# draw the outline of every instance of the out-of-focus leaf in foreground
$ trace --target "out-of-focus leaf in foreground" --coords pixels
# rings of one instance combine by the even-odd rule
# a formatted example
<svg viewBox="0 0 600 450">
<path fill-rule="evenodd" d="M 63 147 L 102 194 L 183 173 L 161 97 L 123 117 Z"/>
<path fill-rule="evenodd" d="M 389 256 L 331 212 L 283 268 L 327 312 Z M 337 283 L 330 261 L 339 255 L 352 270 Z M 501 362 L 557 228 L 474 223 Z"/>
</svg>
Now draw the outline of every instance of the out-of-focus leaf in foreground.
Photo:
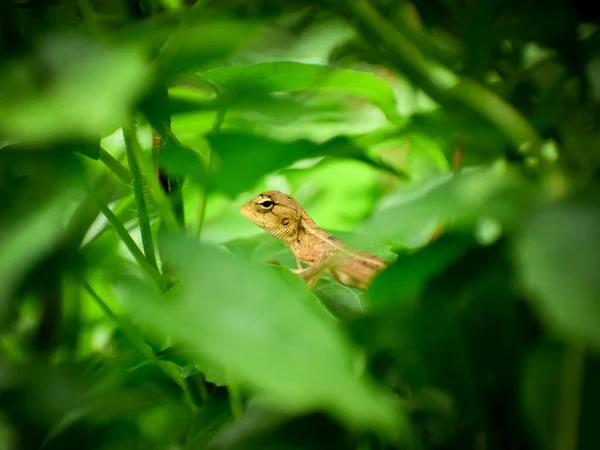
<svg viewBox="0 0 600 450">
<path fill-rule="evenodd" d="M 249 21 L 220 20 L 196 25 L 179 26 L 170 36 L 160 53 L 164 73 L 167 78 L 199 70 L 207 64 L 228 55 L 236 48 L 246 42 L 255 28 Z"/>
<path fill-rule="evenodd" d="M 138 313 L 160 331 L 183 341 L 221 366 L 235 379 L 278 408 L 291 412 L 326 410 L 352 426 L 373 429 L 393 435 L 397 434 L 402 423 L 400 410 L 395 408 L 393 399 L 365 378 L 358 378 L 353 369 L 353 350 L 334 322 L 319 311 L 322 307 L 302 282 L 289 284 L 278 270 L 252 265 L 223 250 L 180 235 L 164 235 L 162 242 L 162 254 L 172 267 L 177 269 L 181 278 L 179 298 L 161 301 L 142 295 L 149 290 L 130 284 L 126 290 Z"/>
<path fill-rule="evenodd" d="M 268 233 L 263 232 L 255 236 L 235 239 L 228 242 L 224 245 L 232 252 L 246 260 L 264 263 L 268 261 L 276 261 L 282 265 L 292 268 L 296 266 L 296 262 L 292 252 L 282 243 Z M 328 277 L 321 277 L 313 292 L 333 314 L 340 318 L 346 319 L 364 313 L 363 291 L 345 286 Z M 397 255 L 389 250 L 389 247 L 366 236 L 354 233 L 326 230 L 330 233 L 342 240 L 352 249 L 368 251 L 390 262 L 394 261 Z"/>
<path fill-rule="evenodd" d="M 597 192 L 595 198 L 566 201 L 552 205 L 535 213 L 526 224 L 516 246 L 517 261 L 520 266 L 523 281 L 528 289 L 536 298 L 538 308 L 546 322 L 551 328 L 570 339 L 582 340 L 600 349 L 600 209 L 597 205 Z"/>
<path fill-rule="evenodd" d="M 30 58 L 2 68 L 0 76 L 0 131 L 7 139 L 28 143 L 36 143 L 74 137 L 79 138 L 97 138 L 112 131 L 119 125 L 147 83 L 147 71 L 142 54 L 131 49 L 111 47 L 84 39 L 80 36 L 62 35 L 49 38 L 41 44 L 38 52 Z"/>
<path fill-rule="evenodd" d="M 399 123 L 401 119 L 396 109 L 396 101 L 392 90 L 388 82 L 369 73 L 312 64 L 285 61 L 283 62 L 267 62 L 249 65 L 217 68 L 203 73 L 200 77 L 217 85 L 226 92 L 252 92 L 264 94 L 282 92 L 309 91 L 330 91 L 347 93 L 353 95 L 364 97 L 381 109 L 388 119 L 392 122 Z"/>
<path fill-rule="evenodd" d="M 56 195 L 44 204 L 32 209 L 29 214 L 11 223 L 0 223 L 0 325 L 7 311 L 8 302 L 15 288 L 29 270 L 53 249 L 60 241 L 64 234 L 65 208 L 68 204 L 69 195 L 63 191 Z"/>
</svg>

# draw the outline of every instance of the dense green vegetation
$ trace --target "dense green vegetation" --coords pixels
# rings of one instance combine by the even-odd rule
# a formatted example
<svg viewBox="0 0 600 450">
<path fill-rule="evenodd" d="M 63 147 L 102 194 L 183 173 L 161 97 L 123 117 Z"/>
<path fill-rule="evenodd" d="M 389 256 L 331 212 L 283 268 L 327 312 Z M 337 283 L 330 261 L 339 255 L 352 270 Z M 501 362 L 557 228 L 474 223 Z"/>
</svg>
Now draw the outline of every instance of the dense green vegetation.
<svg viewBox="0 0 600 450">
<path fill-rule="evenodd" d="M 600 449 L 600 95 L 600 15 L 595 7 L 568 1 L 361 0 L 305 1 L 293 0 L 11 0 L 0 6 L 0 449 L 410 449 L 497 450 L 520 449 Z M 293 194 L 322 228 L 393 263 L 363 292 L 323 277 L 313 291 L 285 267 L 295 267 L 291 252 L 238 213 L 241 205 L 266 188 Z"/>
</svg>

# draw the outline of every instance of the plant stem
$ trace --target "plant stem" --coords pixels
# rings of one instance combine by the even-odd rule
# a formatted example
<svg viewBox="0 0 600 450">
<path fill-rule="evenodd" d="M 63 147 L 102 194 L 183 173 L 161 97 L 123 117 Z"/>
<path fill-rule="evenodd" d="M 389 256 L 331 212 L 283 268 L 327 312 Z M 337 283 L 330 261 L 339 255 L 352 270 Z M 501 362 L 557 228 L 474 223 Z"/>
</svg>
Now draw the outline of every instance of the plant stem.
<svg viewBox="0 0 600 450">
<path fill-rule="evenodd" d="M 154 250 L 154 246 L 144 191 L 143 179 L 139 164 L 138 156 L 141 151 L 135 137 L 135 130 L 132 119 L 123 126 L 123 134 L 126 146 L 127 156 L 133 183 L 133 187 L 138 213 L 138 218 L 144 251 L 146 260 L 157 270 L 156 256 Z"/>
<path fill-rule="evenodd" d="M 155 175 L 149 155 L 145 155 L 137 139 L 133 122 L 131 120 L 123 126 L 123 133 L 125 140 L 128 153 L 128 157 L 135 161 L 140 178 L 146 186 L 151 197 L 160 214 L 166 229 L 171 231 L 180 229 L 171 204 L 167 196 L 160 185 Z"/>
<path fill-rule="evenodd" d="M 128 185 L 132 182 L 132 178 L 131 174 L 127 168 L 123 166 L 120 162 L 111 155 L 104 149 L 100 147 L 100 161 L 104 163 L 107 168 L 120 179 L 123 183 Z"/>
<path fill-rule="evenodd" d="M 100 210 L 114 229 L 117 234 L 141 268 L 145 271 L 158 286 L 163 287 L 165 282 L 155 266 L 152 266 L 140 250 L 123 225 L 108 206 L 99 199 L 95 197 L 99 206 Z"/>
</svg>

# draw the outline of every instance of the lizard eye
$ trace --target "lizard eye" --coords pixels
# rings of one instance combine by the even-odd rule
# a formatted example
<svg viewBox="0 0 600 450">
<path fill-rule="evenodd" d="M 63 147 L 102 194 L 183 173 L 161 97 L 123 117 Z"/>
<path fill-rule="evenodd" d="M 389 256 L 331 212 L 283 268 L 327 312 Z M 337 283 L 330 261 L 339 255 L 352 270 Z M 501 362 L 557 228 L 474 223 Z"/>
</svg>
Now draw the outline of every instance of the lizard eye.
<svg viewBox="0 0 600 450">
<path fill-rule="evenodd" d="M 270 211 L 274 206 L 274 202 L 273 202 L 270 200 L 264 200 L 264 201 L 255 204 L 258 208 L 256 209 L 259 210 L 266 212 Z"/>
</svg>

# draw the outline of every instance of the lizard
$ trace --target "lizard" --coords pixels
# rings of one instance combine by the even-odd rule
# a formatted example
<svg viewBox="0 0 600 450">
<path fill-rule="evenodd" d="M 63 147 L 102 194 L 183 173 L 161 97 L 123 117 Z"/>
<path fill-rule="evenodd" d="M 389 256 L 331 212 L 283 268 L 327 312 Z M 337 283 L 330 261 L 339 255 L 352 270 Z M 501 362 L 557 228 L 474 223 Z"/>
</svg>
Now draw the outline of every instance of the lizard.
<svg viewBox="0 0 600 450">
<path fill-rule="evenodd" d="M 241 206 L 240 211 L 246 218 L 263 229 L 286 245 L 296 258 L 297 268 L 291 270 L 303 278 L 312 289 L 322 273 L 327 272 L 343 285 L 365 290 L 374 276 L 389 265 L 385 260 L 365 251 L 352 251 L 344 242 L 320 228 L 311 218 L 300 204 L 291 196 L 276 190 L 270 190 L 258 194 L 251 200 Z M 306 263 L 309 267 L 305 268 L 301 264 Z"/>
</svg>

